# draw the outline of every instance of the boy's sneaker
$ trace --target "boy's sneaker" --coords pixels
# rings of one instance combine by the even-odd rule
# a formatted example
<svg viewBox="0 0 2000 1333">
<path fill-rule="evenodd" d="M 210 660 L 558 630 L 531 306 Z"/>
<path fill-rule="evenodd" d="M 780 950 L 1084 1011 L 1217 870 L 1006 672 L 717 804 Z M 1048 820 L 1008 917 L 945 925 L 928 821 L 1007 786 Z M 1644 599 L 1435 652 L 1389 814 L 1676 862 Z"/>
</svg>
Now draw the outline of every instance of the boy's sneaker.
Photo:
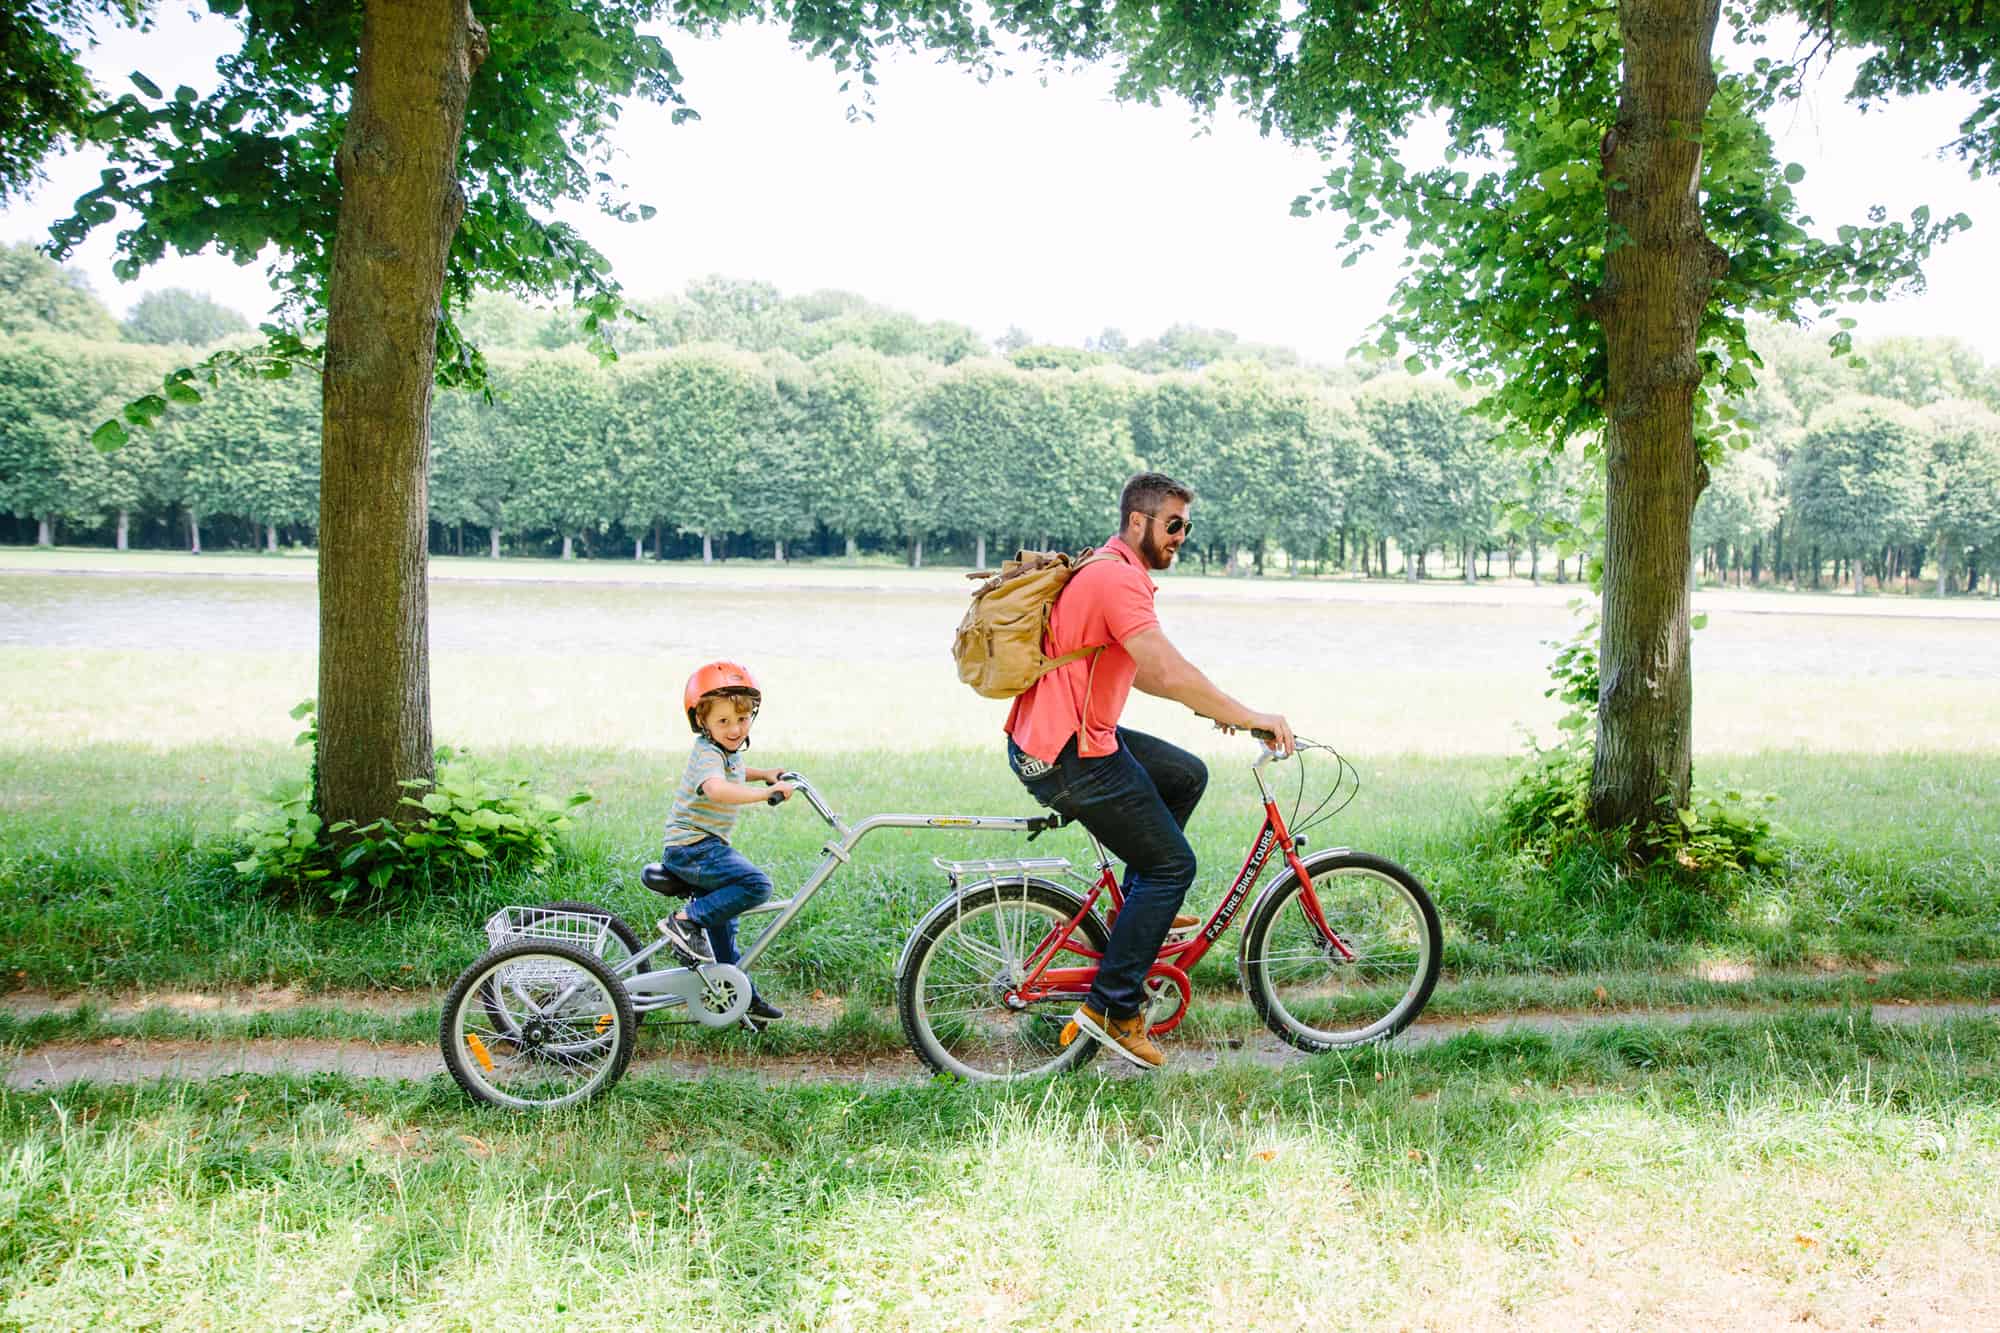
<svg viewBox="0 0 2000 1333">
<path fill-rule="evenodd" d="M 771 1023 L 784 1018 L 784 1012 L 764 999 L 761 995 L 753 991 L 752 999 L 742 1021 L 752 1032 L 760 1032 Z"/>
<path fill-rule="evenodd" d="M 715 960 L 706 930 L 679 912 L 659 921 L 658 927 L 671 949 L 685 961 L 693 965 L 712 964 Z"/>
<path fill-rule="evenodd" d="M 1070 1021 L 1080 1033 L 1089 1035 L 1132 1064 L 1146 1070 L 1157 1070 L 1164 1064 L 1164 1054 L 1148 1035 L 1146 1019 L 1144 1013 L 1125 1020 L 1112 1020 L 1086 1002 L 1079 1007 Z"/>
</svg>

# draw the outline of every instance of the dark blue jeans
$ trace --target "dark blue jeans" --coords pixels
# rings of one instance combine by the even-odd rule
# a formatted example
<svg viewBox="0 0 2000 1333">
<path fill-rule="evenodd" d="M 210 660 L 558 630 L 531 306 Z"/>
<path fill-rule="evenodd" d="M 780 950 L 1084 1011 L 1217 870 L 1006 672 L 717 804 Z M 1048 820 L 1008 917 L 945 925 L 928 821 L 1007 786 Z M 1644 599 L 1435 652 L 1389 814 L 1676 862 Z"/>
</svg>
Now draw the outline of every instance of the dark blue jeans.
<svg viewBox="0 0 2000 1333">
<path fill-rule="evenodd" d="M 686 916 L 706 930 L 717 962 L 733 964 L 740 958 L 736 948 L 734 919 L 744 911 L 768 901 L 772 894 L 771 878 L 720 837 L 709 836 L 686 846 L 665 846 L 662 856 L 663 867 L 703 893 L 687 903 Z"/>
<path fill-rule="evenodd" d="M 1073 737 L 1053 766 L 1042 765 L 1008 741 L 1009 764 L 1033 797 L 1066 817 L 1082 823 L 1110 852 L 1125 863 L 1124 906 L 1118 913 L 1090 997 L 1091 1005 L 1110 1018 L 1124 1020 L 1139 1014 L 1144 1006 L 1143 981 L 1193 881 L 1197 863 L 1183 830 L 1205 790 L 1208 773 L 1201 759 L 1169 743 L 1136 731 L 1117 729 L 1119 748 L 1108 756 L 1080 758 Z"/>
</svg>

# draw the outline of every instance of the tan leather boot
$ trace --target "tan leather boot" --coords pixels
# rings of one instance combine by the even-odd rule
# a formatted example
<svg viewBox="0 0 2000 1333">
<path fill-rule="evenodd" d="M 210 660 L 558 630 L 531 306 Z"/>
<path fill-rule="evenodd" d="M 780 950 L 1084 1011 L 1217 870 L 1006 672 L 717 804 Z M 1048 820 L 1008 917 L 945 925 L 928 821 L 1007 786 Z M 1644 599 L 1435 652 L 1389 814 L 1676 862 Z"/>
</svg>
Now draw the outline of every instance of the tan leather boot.
<svg viewBox="0 0 2000 1333">
<path fill-rule="evenodd" d="M 1164 1065 L 1164 1054 L 1148 1034 L 1144 1014 L 1123 1020 L 1110 1019 L 1086 1002 L 1078 1008 L 1071 1021 L 1079 1032 L 1090 1036 L 1129 1062 L 1143 1069 L 1153 1070 Z"/>
</svg>

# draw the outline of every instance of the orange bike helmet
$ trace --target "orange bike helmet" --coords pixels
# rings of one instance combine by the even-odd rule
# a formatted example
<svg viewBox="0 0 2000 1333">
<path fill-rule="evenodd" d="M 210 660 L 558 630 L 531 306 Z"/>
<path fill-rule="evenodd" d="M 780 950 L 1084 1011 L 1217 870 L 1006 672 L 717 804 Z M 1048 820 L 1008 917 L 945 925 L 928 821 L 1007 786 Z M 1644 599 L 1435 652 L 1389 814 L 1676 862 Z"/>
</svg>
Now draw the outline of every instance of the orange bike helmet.
<svg viewBox="0 0 2000 1333">
<path fill-rule="evenodd" d="M 719 659 L 699 667 L 688 679 L 684 688 L 684 704 L 691 730 L 699 734 L 701 729 L 698 719 L 698 705 L 704 697 L 727 695 L 741 696 L 749 698 L 754 713 L 761 705 L 761 692 L 751 672 L 739 663 Z"/>
</svg>

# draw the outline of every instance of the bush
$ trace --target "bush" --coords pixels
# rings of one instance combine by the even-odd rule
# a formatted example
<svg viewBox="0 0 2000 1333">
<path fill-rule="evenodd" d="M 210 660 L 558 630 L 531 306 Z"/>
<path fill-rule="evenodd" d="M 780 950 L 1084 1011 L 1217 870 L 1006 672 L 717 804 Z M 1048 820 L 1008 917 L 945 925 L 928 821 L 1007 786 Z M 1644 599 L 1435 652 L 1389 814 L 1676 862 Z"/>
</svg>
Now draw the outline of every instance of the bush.
<svg viewBox="0 0 2000 1333">
<path fill-rule="evenodd" d="M 534 793 L 528 779 L 488 772 L 465 753 L 439 747 L 436 781 L 408 780 L 402 803 L 424 813 L 404 823 L 383 819 L 364 825 L 342 820 L 325 827 L 315 809 L 317 765 L 302 783 L 280 785 L 259 808 L 240 814 L 234 826 L 248 837 L 247 855 L 233 864 L 237 872 L 268 890 L 294 894 L 333 908 L 382 907 L 505 871 L 545 872 L 557 852 L 557 836 L 574 825 L 565 811 L 592 799 L 587 792 L 575 792 L 564 804 Z M 316 747 L 316 727 L 310 723 L 297 743 Z M 293 717 L 311 718 L 312 700 L 295 707 Z"/>
<path fill-rule="evenodd" d="M 1779 864 L 1781 832 L 1769 817 L 1777 795 L 1695 784 L 1687 808 L 1662 807 L 1661 817 L 1645 827 L 1600 831 L 1591 826 L 1589 808 L 1598 684 L 1597 623 L 1594 615 L 1567 644 L 1561 644 L 1550 671 L 1555 683 L 1544 693 L 1568 705 L 1558 724 L 1563 738 L 1546 750 L 1529 741 L 1529 752 L 1497 803 L 1495 822 L 1502 846 L 1529 853 L 1547 867 L 1583 849 L 1613 865 L 1640 872 L 1666 871 L 1697 882 L 1712 879 L 1733 880 L 1737 873 L 1768 870 Z"/>
</svg>

